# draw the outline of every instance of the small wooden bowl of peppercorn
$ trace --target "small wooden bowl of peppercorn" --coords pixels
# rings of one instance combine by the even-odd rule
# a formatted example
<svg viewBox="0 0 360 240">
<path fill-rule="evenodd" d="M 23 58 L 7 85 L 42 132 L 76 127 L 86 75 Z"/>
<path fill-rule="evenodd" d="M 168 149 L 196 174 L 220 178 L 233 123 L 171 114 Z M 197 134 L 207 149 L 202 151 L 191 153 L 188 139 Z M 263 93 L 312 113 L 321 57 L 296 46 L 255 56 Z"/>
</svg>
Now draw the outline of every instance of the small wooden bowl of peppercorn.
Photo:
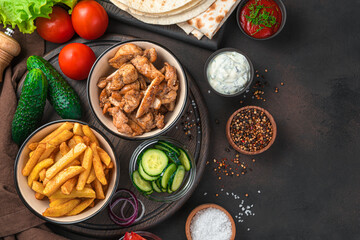
<svg viewBox="0 0 360 240">
<path fill-rule="evenodd" d="M 228 120 L 226 127 L 226 134 L 228 141 L 233 148 L 237 151 L 243 154 L 250 155 L 254 155 L 259 154 L 267 150 L 274 143 L 277 133 L 277 129 L 275 121 L 272 115 L 266 110 L 262 108 L 255 106 L 247 106 L 237 110 L 232 114 Z"/>
</svg>

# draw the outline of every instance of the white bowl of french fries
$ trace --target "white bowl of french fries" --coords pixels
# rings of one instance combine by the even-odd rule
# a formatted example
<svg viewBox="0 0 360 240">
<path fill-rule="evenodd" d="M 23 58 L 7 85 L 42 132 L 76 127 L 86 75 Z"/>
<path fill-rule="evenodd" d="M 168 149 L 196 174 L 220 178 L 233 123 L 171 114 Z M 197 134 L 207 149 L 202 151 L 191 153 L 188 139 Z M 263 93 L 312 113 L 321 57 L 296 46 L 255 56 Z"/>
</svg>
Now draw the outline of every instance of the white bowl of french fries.
<svg viewBox="0 0 360 240">
<path fill-rule="evenodd" d="M 15 161 L 15 181 L 18 193 L 25 205 L 37 216 L 48 221 L 61 224 L 70 224 L 83 221 L 97 214 L 106 206 L 117 187 L 120 173 L 120 168 L 116 160 L 115 152 L 109 140 L 97 129 L 83 122 L 72 120 L 58 120 L 44 125 L 33 132 L 21 146 Z"/>
<path fill-rule="evenodd" d="M 180 62 L 170 50 L 160 44 L 146 40 L 137 39 L 122 42 L 114 45 L 106 50 L 98 57 L 89 74 L 87 85 L 87 94 L 90 107 L 96 118 L 105 128 L 115 135 L 130 140 L 142 140 L 152 138 L 163 134 L 172 128 L 180 118 L 186 106 L 188 91 L 188 83 L 186 74 Z"/>
</svg>

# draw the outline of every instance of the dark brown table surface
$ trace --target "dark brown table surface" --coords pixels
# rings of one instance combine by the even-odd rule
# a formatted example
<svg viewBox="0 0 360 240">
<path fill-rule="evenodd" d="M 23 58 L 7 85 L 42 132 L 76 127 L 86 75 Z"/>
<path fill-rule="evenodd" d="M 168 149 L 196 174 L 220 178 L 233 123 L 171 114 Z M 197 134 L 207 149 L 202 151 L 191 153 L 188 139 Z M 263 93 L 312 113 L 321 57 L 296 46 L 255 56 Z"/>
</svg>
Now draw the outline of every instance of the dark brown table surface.
<svg viewBox="0 0 360 240">
<path fill-rule="evenodd" d="M 156 41 L 168 47 L 175 53 L 197 82 L 209 108 L 211 128 L 210 158 L 202 179 L 195 192 L 186 204 L 175 214 L 157 226 L 148 230 L 167 240 L 185 240 L 185 221 L 192 208 L 204 203 L 216 203 L 227 209 L 235 219 L 238 239 L 360 239 L 360 173 L 360 149 L 358 145 L 360 141 L 360 43 L 358 8 L 360 10 L 360 1 L 310 0 L 285 0 L 288 18 L 285 28 L 276 38 L 266 41 L 255 41 L 244 36 L 237 26 L 235 13 L 229 18 L 222 47 L 233 47 L 244 51 L 252 60 L 255 67 L 268 83 L 263 89 L 266 101 L 243 97 L 229 98 L 220 97 L 209 91 L 209 87 L 204 77 L 203 68 L 205 61 L 212 52 L 184 43 L 111 20 L 107 32 L 131 35 Z M 274 145 L 266 152 L 253 158 L 240 154 L 239 161 L 247 164 L 247 173 L 242 175 L 239 168 L 232 177 L 221 174 L 219 178 L 214 159 L 234 159 L 237 153 L 230 148 L 225 136 L 225 123 L 232 112 L 245 105 L 256 105 L 266 108 L 274 117 L 277 123 L 278 135 Z M 243 206 L 254 206 L 249 210 L 256 215 L 242 216 L 243 222 L 234 217 L 243 211 L 238 205 L 244 200 Z M 75 239 L 87 239 L 70 233 L 61 233 Z M 59 46 L 47 43 L 47 51 Z M 234 199 L 230 193 L 238 195 L 241 199 Z M 275 92 L 276 87 L 280 90 Z"/>
</svg>

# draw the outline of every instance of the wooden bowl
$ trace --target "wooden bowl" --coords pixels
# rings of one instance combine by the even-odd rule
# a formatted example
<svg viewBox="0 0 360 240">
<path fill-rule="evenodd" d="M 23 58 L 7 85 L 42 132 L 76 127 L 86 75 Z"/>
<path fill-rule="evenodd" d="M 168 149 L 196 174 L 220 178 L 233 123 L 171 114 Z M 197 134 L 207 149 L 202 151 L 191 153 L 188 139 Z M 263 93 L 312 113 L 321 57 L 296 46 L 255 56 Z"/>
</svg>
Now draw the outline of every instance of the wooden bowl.
<svg viewBox="0 0 360 240">
<path fill-rule="evenodd" d="M 194 216 L 201 210 L 208 208 L 215 208 L 220 210 L 225 213 L 228 217 L 231 223 L 232 233 L 230 240 L 234 240 L 235 239 L 236 231 L 235 223 L 232 216 L 231 216 L 227 210 L 220 206 L 216 204 L 213 204 L 209 203 L 207 204 L 203 204 L 199 206 L 192 210 L 192 211 L 189 215 L 186 222 L 185 229 L 187 240 L 192 240 L 190 229 L 191 222 Z"/>
<path fill-rule="evenodd" d="M 256 155 L 261 153 L 269 149 L 270 147 L 274 142 L 277 134 L 277 130 L 276 123 L 273 117 L 268 111 L 263 108 L 256 106 L 246 106 L 239 109 L 232 114 L 229 118 L 227 122 L 226 129 L 226 136 L 228 141 L 233 148 L 237 151 L 243 154 L 248 155 Z M 256 109 L 261 111 L 264 112 L 269 119 L 271 124 L 272 128 L 273 135 L 271 140 L 266 147 L 263 148 L 254 152 L 242 150 L 241 148 L 237 146 L 231 137 L 230 132 L 230 125 L 235 115 L 246 109 Z"/>
</svg>

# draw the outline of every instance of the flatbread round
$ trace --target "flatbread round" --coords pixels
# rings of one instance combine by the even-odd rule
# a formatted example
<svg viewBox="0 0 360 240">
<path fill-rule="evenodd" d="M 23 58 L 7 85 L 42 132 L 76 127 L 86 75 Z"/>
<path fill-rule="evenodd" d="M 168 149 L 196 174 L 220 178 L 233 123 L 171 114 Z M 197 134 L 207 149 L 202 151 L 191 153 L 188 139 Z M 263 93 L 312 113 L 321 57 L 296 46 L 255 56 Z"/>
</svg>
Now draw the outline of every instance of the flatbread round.
<svg viewBox="0 0 360 240">
<path fill-rule="evenodd" d="M 186 21 L 197 16 L 208 9 L 216 0 L 205 0 L 200 3 L 200 4 L 193 8 L 175 15 L 165 16 L 160 16 L 162 17 L 156 16 L 152 17 L 148 16 L 143 16 L 139 15 L 129 12 L 128 7 L 122 3 L 118 0 L 110 0 L 112 3 L 121 9 L 128 12 L 135 18 L 143 22 L 151 24 L 164 25 L 169 25 L 178 23 Z"/>
<path fill-rule="evenodd" d="M 145 13 L 129 7 L 127 12 L 138 15 L 142 16 L 157 17 L 169 16 L 176 15 L 189 10 L 199 5 L 206 0 L 198 0 L 190 2 L 182 7 L 175 9 L 171 11 L 160 13 Z"/>
<path fill-rule="evenodd" d="M 179 8 L 195 0 L 120 0 L 120 2 L 129 7 L 135 10 L 145 13 L 162 13 L 174 10 Z"/>
</svg>

